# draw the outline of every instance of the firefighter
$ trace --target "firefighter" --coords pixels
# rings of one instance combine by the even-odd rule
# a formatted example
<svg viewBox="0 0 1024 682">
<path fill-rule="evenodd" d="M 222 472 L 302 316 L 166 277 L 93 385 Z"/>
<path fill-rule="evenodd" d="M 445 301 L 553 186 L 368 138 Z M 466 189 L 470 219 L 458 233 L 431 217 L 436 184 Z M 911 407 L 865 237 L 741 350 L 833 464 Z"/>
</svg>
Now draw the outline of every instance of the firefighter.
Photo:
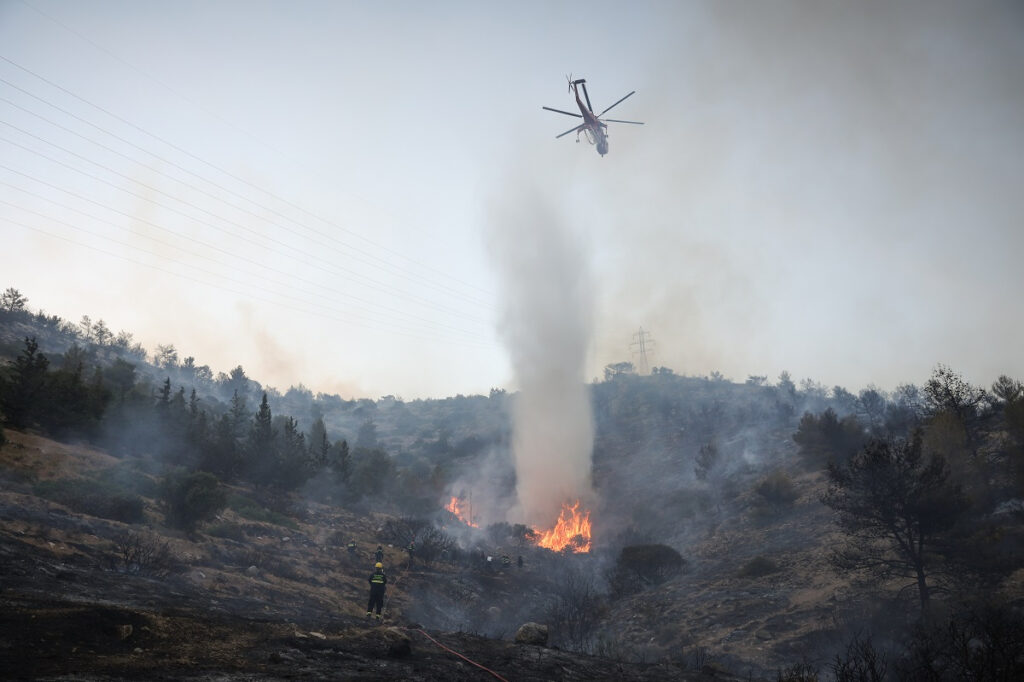
<svg viewBox="0 0 1024 682">
<path fill-rule="evenodd" d="M 377 562 L 373 573 L 369 576 L 370 592 L 366 615 L 368 619 L 373 613 L 375 607 L 376 609 L 376 617 L 378 621 L 382 619 L 381 610 L 383 606 L 384 598 L 386 590 L 387 579 L 382 562 Z"/>
<path fill-rule="evenodd" d="M 384 556 L 384 552 L 382 546 L 378 544 L 375 554 L 375 561 L 378 563 L 382 563 Z"/>
<path fill-rule="evenodd" d="M 356 544 L 354 540 L 350 540 L 347 545 L 347 550 L 349 553 L 354 555 L 356 552 Z"/>
</svg>

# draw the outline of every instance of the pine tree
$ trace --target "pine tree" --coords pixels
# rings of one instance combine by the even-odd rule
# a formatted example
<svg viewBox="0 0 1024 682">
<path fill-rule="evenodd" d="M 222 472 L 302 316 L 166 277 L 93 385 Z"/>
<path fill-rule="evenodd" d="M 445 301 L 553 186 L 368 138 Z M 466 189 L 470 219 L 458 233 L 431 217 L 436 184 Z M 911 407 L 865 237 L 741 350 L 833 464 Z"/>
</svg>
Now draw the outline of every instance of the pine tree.
<svg viewBox="0 0 1024 682">
<path fill-rule="evenodd" d="M 236 438 L 241 438 L 245 437 L 248 423 L 248 419 L 247 415 L 248 411 L 245 399 L 236 390 L 233 394 L 231 401 L 230 414 L 230 422 L 232 426 L 232 432 Z"/>
<path fill-rule="evenodd" d="M 44 354 L 38 352 L 38 344 L 35 338 L 25 337 L 25 347 L 16 359 L 8 379 L 0 383 L 0 405 L 9 425 L 15 428 L 25 428 L 34 422 L 40 409 L 49 365 L 49 361 Z"/>
<path fill-rule="evenodd" d="M 272 413 L 269 407 L 266 393 L 264 392 L 260 407 L 253 419 L 249 440 L 249 460 L 247 468 L 254 481 L 261 484 L 272 482 L 276 467 L 276 456 L 275 445 L 276 435 L 272 423 Z"/>
<path fill-rule="evenodd" d="M 310 451 L 310 456 L 316 468 L 321 469 L 327 466 L 331 444 L 328 438 L 325 424 L 322 417 L 316 417 L 311 428 L 309 445 Z"/>
<path fill-rule="evenodd" d="M 348 484 L 351 478 L 351 461 L 349 449 L 347 441 L 343 439 L 336 444 L 338 452 L 335 465 L 336 473 L 339 481 L 344 484 Z"/>
</svg>

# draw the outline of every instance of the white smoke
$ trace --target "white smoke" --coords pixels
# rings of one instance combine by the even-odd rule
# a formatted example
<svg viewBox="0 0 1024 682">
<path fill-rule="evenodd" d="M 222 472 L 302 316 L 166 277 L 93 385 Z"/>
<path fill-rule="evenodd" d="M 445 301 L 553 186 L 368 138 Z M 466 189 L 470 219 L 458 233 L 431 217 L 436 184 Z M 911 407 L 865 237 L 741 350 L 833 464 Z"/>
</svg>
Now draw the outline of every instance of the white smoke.
<svg viewBox="0 0 1024 682">
<path fill-rule="evenodd" d="M 593 429 L 591 406 L 585 382 L 585 369 L 592 329 L 593 289 L 585 247 L 568 223 L 539 191 L 516 193 L 516 199 L 493 206 L 488 243 L 496 267 L 502 302 L 500 334 L 508 350 L 518 392 L 513 402 L 513 449 L 516 471 L 518 504 L 508 512 L 508 520 L 548 528 L 556 521 L 563 502 L 592 499 L 591 472 Z"/>
</svg>

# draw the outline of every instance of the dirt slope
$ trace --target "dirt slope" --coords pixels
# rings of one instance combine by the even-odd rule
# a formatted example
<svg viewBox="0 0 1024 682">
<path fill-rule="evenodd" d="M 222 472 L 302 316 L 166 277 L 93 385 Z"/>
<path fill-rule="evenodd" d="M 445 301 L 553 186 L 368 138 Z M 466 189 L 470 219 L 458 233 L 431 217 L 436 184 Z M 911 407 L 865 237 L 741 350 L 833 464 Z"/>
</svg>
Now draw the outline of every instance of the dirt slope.
<svg viewBox="0 0 1024 682">
<path fill-rule="evenodd" d="M 423 631 L 406 617 L 417 585 L 446 583 L 458 577 L 440 568 L 405 570 L 399 550 L 388 547 L 386 560 L 395 578 L 388 616 L 380 626 L 365 620 L 366 576 L 379 519 L 313 506 L 293 528 L 244 521 L 228 510 L 223 517 L 245 528 L 245 541 L 199 535 L 193 539 L 158 526 L 160 515 L 151 499 L 146 506 L 147 523 L 132 526 L 79 513 L 32 494 L 32 482 L 60 476 L 86 475 L 118 463 L 103 453 L 8 431 L 9 443 L 0 450 L 0 669 L 6 679 L 108 680 L 113 679 L 214 680 L 341 679 L 364 680 L 480 680 L 497 678 L 430 641 L 426 635 L 509 680 L 694 680 L 734 678 L 715 670 L 687 671 L 675 666 L 624 663 L 507 641 L 454 632 Z M 167 543 L 173 559 L 158 576 L 129 573 L 118 555 L 128 531 L 152 545 Z M 337 537 L 354 538 L 360 550 L 353 556 L 327 541 Z M 508 577 L 493 577 L 496 593 L 515 594 Z"/>
</svg>

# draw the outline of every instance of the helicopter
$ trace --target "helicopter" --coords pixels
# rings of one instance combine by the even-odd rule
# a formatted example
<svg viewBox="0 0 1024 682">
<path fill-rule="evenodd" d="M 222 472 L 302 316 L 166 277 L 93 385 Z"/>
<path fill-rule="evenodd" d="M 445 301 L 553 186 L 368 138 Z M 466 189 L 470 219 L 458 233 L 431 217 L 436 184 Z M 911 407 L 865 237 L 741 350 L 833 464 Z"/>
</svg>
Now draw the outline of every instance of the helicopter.
<svg viewBox="0 0 1024 682">
<path fill-rule="evenodd" d="M 636 92 L 632 91 L 614 103 L 599 114 L 595 115 L 589 99 L 585 79 L 579 79 L 573 80 L 571 75 L 567 77 L 569 84 L 569 91 L 574 93 L 577 104 L 581 113 L 575 113 L 549 107 L 542 106 L 542 109 L 583 119 L 583 123 L 556 136 L 557 139 L 576 131 L 578 143 L 580 134 L 584 133 L 590 144 L 595 145 L 598 152 L 602 157 L 608 153 L 608 136 L 606 122 L 624 123 L 638 125 L 644 125 L 640 122 L 611 119 L 600 119 L 604 114 Z M 582 86 L 584 98 L 586 99 L 586 107 L 581 99 L 579 93 L 580 86 Z"/>
</svg>

